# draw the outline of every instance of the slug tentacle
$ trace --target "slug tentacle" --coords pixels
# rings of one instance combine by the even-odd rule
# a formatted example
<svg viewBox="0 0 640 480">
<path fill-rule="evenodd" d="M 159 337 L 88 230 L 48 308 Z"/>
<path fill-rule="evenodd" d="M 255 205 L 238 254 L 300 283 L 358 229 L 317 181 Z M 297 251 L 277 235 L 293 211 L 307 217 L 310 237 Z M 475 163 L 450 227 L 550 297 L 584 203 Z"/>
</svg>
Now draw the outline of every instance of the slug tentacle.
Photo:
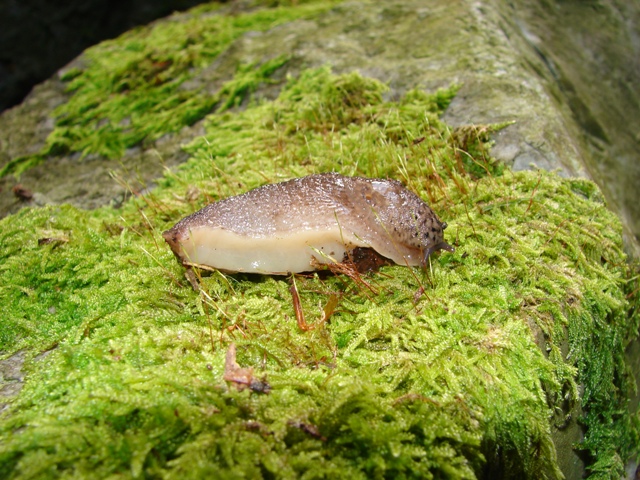
<svg viewBox="0 0 640 480">
<path fill-rule="evenodd" d="M 181 263 L 186 266 L 208 267 L 225 271 L 271 274 L 285 274 L 315 270 L 317 266 L 348 257 L 357 248 L 369 248 L 398 264 L 411 266 L 424 264 L 433 251 L 444 249 L 452 252 L 453 248 L 443 240 L 443 231 L 446 227 L 427 204 L 397 181 L 344 176 L 333 173 L 313 175 L 257 188 L 246 193 L 213 203 L 180 221 L 172 228 L 164 232 L 163 236 Z"/>
</svg>

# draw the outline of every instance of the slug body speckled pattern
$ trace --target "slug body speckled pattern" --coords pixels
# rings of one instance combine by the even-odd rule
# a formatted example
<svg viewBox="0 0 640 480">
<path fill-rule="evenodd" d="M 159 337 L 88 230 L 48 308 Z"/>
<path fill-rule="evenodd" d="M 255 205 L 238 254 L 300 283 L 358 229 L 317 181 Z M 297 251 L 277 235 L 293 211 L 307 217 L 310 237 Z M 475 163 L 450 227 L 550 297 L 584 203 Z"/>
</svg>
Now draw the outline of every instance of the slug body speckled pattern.
<svg viewBox="0 0 640 480">
<path fill-rule="evenodd" d="M 183 265 L 206 267 L 228 271 L 273 274 L 283 274 L 314 270 L 318 264 L 340 261 L 356 247 L 371 248 L 400 265 L 421 265 L 434 250 L 442 249 L 453 250 L 444 240 L 443 231 L 446 227 L 427 204 L 397 181 L 344 176 L 333 173 L 311 175 L 280 183 L 262 186 L 246 193 L 213 203 L 180 221 L 163 235 Z"/>
</svg>

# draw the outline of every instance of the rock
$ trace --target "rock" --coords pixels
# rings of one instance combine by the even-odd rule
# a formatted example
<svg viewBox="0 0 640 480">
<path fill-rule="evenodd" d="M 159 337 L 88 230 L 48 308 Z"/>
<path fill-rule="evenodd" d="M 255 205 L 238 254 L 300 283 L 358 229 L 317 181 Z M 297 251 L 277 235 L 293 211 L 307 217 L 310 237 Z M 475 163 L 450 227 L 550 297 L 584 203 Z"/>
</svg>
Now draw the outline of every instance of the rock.
<svg viewBox="0 0 640 480">
<path fill-rule="evenodd" d="M 611 1 L 540 3 L 465 0 L 424 2 L 416 0 L 382 2 L 349 1 L 337 4 L 325 13 L 283 23 L 269 29 L 247 31 L 180 86 L 185 91 L 203 90 L 212 97 L 236 74 L 239 65 L 250 63 L 261 65 L 282 53 L 290 59 L 252 92 L 255 99 L 274 99 L 289 76 L 297 76 L 307 68 L 329 64 L 337 74 L 356 71 L 389 84 L 386 98 L 396 99 L 416 85 L 428 91 L 459 84 L 459 91 L 442 118 L 453 127 L 475 124 L 505 124 L 494 136 L 493 155 L 516 170 L 539 168 L 558 171 L 563 176 L 593 177 L 624 221 L 628 252 L 637 253 L 640 224 L 636 190 L 640 176 L 637 147 L 640 115 L 637 88 L 632 88 L 638 77 L 637 6 Z M 95 153 L 49 152 L 43 162 L 24 171 L 18 181 L 37 195 L 41 203 L 69 203 L 84 208 L 122 204 L 127 196 L 153 186 L 165 167 L 174 167 L 189 157 L 180 146 L 205 132 L 202 120 L 174 132 L 128 147 L 120 157 L 109 159 Z M 35 89 L 25 102 L 0 116 L 0 166 L 41 152 L 55 127 L 52 111 L 72 98 L 62 80 L 75 68 L 84 68 L 84 57 Z M 571 451 L 572 443 L 581 439 L 582 432 L 571 410 L 573 421 L 555 431 L 559 462 L 568 478 L 580 478 L 585 470 L 581 459 Z M 0 213 L 14 213 L 26 203 L 17 201 L 10 190 L 18 179 L 10 175 L 0 179 Z M 171 22 L 190 21 L 192 13 L 173 16 Z M 239 3 L 222 10 L 222 14 L 245 5 Z M 567 26 L 579 17 L 581 28 Z M 234 106 L 238 110 L 248 105 L 246 101 Z M 583 31 L 598 33 L 585 38 Z M 121 124 L 128 128 L 130 119 Z"/>
</svg>

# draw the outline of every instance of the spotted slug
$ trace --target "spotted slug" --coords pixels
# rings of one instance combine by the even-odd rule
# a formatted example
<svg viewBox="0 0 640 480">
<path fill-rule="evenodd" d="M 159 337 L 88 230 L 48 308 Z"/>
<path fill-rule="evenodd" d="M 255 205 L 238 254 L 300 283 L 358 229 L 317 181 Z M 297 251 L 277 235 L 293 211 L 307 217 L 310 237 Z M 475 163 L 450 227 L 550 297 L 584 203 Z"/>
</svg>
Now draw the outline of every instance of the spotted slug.
<svg viewBox="0 0 640 480">
<path fill-rule="evenodd" d="M 357 248 L 369 248 L 398 264 L 411 266 L 424 265 L 431 252 L 442 249 L 454 252 L 454 248 L 444 241 L 443 232 L 447 225 L 441 221 L 427 204 L 398 181 L 344 176 L 334 173 L 316 174 L 279 183 L 266 185 L 236 196 L 213 203 L 180 221 L 172 228 L 164 232 L 163 236 L 180 262 L 187 267 L 193 266 L 224 271 L 282 275 L 315 270 L 323 264 L 342 262 Z"/>
</svg>

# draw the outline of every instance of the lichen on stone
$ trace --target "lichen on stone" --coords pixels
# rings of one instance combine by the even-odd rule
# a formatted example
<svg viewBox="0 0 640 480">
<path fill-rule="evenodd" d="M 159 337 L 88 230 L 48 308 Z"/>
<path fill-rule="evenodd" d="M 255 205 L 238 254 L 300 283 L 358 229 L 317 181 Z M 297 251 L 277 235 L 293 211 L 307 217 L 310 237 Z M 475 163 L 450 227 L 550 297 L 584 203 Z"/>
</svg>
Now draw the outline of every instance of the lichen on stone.
<svg viewBox="0 0 640 480">
<path fill-rule="evenodd" d="M 514 173 L 491 160 L 487 126 L 454 131 L 438 119 L 457 87 L 431 95 L 415 89 L 396 101 L 383 100 L 384 85 L 355 73 L 336 76 L 323 67 L 290 79 L 276 100 L 250 102 L 246 108 L 209 113 L 205 121 L 206 134 L 185 147 L 192 159 L 160 180 L 156 188 L 116 208 L 82 211 L 67 205 L 25 209 L 0 221 L 0 303 L 6 313 L 0 335 L 2 357 L 25 351 L 26 384 L 0 416 L 0 476 L 8 478 L 120 477 L 429 478 L 561 478 L 551 434 L 552 420 L 568 416 L 568 405 L 582 403 L 588 466 L 596 479 L 622 475 L 623 461 L 638 453 L 638 426 L 625 407 L 631 385 L 623 357 L 624 347 L 638 326 L 637 290 L 621 247 L 620 225 L 591 181 L 561 178 L 545 171 Z M 435 255 L 426 269 L 390 266 L 364 276 L 306 274 L 295 279 L 310 330 L 298 329 L 287 278 L 200 272 L 201 292 L 194 292 L 159 232 L 209 202 L 270 182 L 326 171 L 400 180 L 428 202 L 448 225 L 445 235 L 457 252 Z M 224 382 L 225 356 L 231 343 L 237 346 L 237 363 L 269 381 L 270 394 L 241 390 Z M 338 298 L 327 319 L 324 307 Z"/>
</svg>

